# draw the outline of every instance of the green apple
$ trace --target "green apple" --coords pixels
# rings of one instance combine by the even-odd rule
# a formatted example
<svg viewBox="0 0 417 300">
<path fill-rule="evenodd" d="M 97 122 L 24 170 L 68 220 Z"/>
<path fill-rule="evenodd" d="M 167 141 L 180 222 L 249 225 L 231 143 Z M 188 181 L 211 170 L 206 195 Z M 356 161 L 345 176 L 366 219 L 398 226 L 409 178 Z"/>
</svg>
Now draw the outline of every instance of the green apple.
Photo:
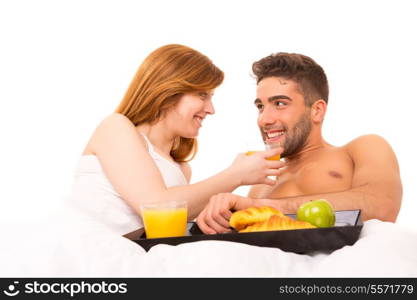
<svg viewBox="0 0 417 300">
<path fill-rule="evenodd" d="M 335 222 L 335 214 L 332 206 L 327 200 L 323 199 L 316 199 L 318 200 L 313 200 L 305 203 L 301 205 L 297 211 L 297 219 L 301 221 L 305 221 L 315 226 L 320 227 L 329 227 L 334 226 Z"/>
</svg>

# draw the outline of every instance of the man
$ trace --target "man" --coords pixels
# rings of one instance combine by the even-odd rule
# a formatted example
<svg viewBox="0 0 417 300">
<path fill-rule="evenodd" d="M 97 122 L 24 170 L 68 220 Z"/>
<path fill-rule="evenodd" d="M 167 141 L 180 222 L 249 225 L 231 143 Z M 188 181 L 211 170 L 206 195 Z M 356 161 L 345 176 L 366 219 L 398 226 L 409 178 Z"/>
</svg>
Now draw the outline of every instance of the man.
<svg viewBox="0 0 417 300">
<path fill-rule="evenodd" d="M 326 76 L 322 68 L 310 58 L 299 54 L 277 53 L 264 58 L 254 63 L 252 68 L 257 80 L 257 85 L 255 105 L 259 112 L 258 123 L 264 141 L 268 144 L 280 143 L 283 149 L 281 154 L 282 162 L 275 186 L 257 185 L 252 187 L 247 198 L 232 194 L 220 194 L 212 197 L 197 219 L 198 226 L 206 233 L 218 233 L 230 231 L 229 220 L 233 211 L 253 206 L 271 206 L 285 213 L 295 213 L 301 204 L 308 201 L 321 198 L 328 200 L 336 210 L 361 209 L 362 220 L 377 219 L 394 222 L 399 212 L 402 195 L 402 187 L 397 159 L 390 145 L 382 138 L 376 135 L 361 136 L 340 147 L 333 146 L 325 141 L 322 136 L 322 125 L 328 102 L 328 85 Z"/>
</svg>

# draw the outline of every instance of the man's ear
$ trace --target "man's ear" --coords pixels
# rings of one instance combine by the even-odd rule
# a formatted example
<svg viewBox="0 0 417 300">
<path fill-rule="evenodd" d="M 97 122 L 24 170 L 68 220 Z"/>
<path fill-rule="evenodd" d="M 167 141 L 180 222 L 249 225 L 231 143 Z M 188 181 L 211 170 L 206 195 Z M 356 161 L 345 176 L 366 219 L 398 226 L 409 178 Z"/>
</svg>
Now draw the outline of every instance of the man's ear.
<svg viewBox="0 0 417 300">
<path fill-rule="evenodd" d="M 311 120 L 314 122 L 319 123 L 323 122 L 324 118 L 327 108 L 327 104 L 323 99 L 319 99 L 314 102 L 311 107 Z"/>
</svg>

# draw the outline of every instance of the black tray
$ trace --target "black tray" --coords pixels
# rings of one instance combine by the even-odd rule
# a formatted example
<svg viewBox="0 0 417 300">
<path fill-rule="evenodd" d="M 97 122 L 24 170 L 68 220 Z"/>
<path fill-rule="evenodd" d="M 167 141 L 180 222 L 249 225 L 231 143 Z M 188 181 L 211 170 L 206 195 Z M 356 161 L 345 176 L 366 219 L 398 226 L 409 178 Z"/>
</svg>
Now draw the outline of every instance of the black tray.
<svg viewBox="0 0 417 300">
<path fill-rule="evenodd" d="M 177 244 L 206 240 L 216 240 L 238 242 L 258 246 L 279 248 L 284 251 L 300 253 L 305 253 L 315 251 L 322 251 L 335 250 L 347 245 L 353 245 L 357 240 L 361 231 L 363 224 L 360 218 L 360 210 L 347 210 L 343 211 L 335 211 L 336 223 L 334 227 L 308 229 L 286 230 L 240 233 L 233 231 L 229 233 L 209 235 L 202 233 L 195 222 L 188 222 L 187 236 L 164 238 L 155 238 L 147 239 L 144 233 L 140 238 L 132 240 L 141 246 L 147 251 L 152 247 L 158 244 L 179 245 Z M 296 215 L 287 215 L 294 219 Z"/>
</svg>

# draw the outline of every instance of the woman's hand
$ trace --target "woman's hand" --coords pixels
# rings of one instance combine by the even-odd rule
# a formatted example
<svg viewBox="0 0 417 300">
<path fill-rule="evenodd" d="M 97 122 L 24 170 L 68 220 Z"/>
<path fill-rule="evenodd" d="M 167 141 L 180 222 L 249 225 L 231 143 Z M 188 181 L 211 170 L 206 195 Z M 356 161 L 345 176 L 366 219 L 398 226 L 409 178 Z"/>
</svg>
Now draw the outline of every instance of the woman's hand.
<svg viewBox="0 0 417 300">
<path fill-rule="evenodd" d="M 276 155 L 280 155 L 284 149 L 281 147 L 276 148 L 264 151 L 258 151 L 251 155 L 241 154 L 238 155 L 232 164 L 229 169 L 233 175 L 238 177 L 240 185 L 245 185 L 264 184 L 273 185 L 277 182 L 274 180 L 267 177 L 269 176 L 277 176 L 281 173 L 279 169 L 284 167 L 287 163 L 280 161 L 267 160 L 267 158 L 272 157 Z"/>
<path fill-rule="evenodd" d="M 229 220 L 234 210 L 240 210 L 254 205 L 254 199 L 239 196 L 234 194 L 228 193 L 221 193 L 211 197 L 207 205 L 202 211 L 197 218 L 197 223 L 199 227 L 204 233 L 208 234 L 223 233 L 231 231 L 229 224 Z"/>
</svg>

